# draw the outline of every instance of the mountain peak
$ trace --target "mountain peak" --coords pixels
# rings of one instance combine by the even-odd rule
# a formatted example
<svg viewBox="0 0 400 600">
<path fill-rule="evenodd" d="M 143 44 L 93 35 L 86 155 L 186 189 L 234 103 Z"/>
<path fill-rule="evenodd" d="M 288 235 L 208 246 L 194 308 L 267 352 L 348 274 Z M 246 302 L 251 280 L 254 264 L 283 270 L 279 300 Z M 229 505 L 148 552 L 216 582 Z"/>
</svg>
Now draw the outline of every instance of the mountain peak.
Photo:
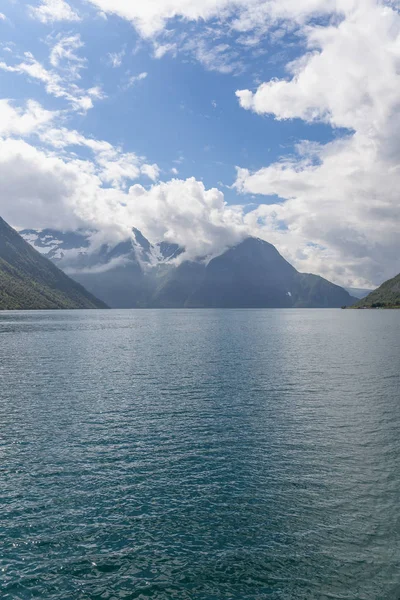
<svg viewBox="0 0 400 600">
<path fill-rule="evenodd" d="M 138 245 L 147 253 L 151 251 L 151 244 L 147 238 L 137 229 L 132 227 L 132 231 L 135 237 L 135 240 Z"/>
</svg>

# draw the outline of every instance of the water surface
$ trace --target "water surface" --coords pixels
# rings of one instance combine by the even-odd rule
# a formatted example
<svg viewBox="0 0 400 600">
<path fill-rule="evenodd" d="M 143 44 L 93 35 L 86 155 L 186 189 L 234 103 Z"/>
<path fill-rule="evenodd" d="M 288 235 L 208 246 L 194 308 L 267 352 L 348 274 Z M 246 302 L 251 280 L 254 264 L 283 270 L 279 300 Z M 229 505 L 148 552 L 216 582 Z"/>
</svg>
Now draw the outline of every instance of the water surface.
<svg viewBox="0 0 400 600">
<path fill-rule="evenodd" d="M 0 575 L 3 599 L 90 600 L 141 599 L 212 600 L 227 599 L 314 600 L 400 600 L 400 311 L 274 310 L 147 310 L 135 311 L 0 312 Z"/>
</svg>

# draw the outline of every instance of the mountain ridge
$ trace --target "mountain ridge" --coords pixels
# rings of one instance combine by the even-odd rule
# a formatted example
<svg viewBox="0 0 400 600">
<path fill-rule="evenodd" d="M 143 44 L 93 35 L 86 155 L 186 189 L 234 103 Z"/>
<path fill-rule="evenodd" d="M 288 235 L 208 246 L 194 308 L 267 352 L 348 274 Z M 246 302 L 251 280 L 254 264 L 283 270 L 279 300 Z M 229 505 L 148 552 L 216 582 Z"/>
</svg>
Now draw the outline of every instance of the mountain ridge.
<svg viewBox="0 0 400 600">
<path fill-rule="evenodd" d="M 282 308 L 305 307 L 336 307 L 353 304 L 357 300 L 342 288 L 316 275 L 298 272 L 290 263 L 283 258 L 275 247 L 267 241 L 250 236 L 210 260 L 184 260 L 177 264 L 175 259 L 185 251 L 177 244 L 166 242 L 150 243 L 138 229 L 133 229 L 131 238 L 112 246 L 105 244 L 95 247 L 90 253 L 90 235 L 65 232 L 24 230 L 22 234 L 51 257 L 53 261 L 84 286 L 111 306 L 118 308 L 135 308 L 266 307 Z"/>
</svg>

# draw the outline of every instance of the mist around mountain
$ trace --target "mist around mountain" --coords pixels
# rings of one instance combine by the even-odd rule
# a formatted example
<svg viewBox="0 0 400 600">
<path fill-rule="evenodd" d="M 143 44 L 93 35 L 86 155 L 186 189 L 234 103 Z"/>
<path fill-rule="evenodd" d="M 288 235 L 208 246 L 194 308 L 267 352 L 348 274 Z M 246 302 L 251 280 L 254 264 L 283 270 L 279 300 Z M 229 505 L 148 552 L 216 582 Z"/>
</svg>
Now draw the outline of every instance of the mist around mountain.
<svg viewBox="0 0 400 600">
<path fill-rule="evenodd" d="M 354 305 L 354 308 L 400 308 L 400 274 L 395 277 L 383 283 L 380 287 L 373 291 L 365 298 L 361 300 Z"/>
<path fill-rule="evenodd" d="M 40 254 L 0 217 L 0 310 L 23 309 L 64 309 L 87 308 L 107 308 L 104 303 L 96 298 L 54 265 L 50 260 Z"/>
<path fill-rule="evenodd" d="M 353 305 L 356 300 L 346 290 L 316 275 L 300 273 L 281 256 L 274 246 L 258 238 L 247 238 L 240 243 L 208 261 L 201 257 L 195 261 L 184 261 L 184 249 L 172 243 L 151 244 L 137 229 L 133 229 L 131 238 L 114 245 L 103 243 L 95 244 L 96 232 L 62 232 L 48 229 L 43 231 L 25 230 L 20 233 L 41 252 L 92 293 L 112 307 L 120 308 L 328 308 Z"/>
</svg>

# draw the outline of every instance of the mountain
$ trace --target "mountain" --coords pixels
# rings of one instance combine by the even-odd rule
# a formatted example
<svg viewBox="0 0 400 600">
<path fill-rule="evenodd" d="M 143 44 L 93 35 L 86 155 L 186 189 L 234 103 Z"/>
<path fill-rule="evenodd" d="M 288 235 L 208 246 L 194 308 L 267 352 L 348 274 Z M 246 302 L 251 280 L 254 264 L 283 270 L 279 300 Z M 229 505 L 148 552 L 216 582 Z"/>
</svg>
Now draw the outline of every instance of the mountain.
<svg viewBox="0 0 400 600">
<path fill-rule="evenodd" d="M 83 230 L 63 232 L 51 229 L 38 230 L 26 229 L 20 232 L 23 238 L 42 254 L 51 260 L 61 269 L 112 308 L 135 308 L 146 307 L 154 285 L 153 278 L 154 272 L 149 276 L 153 268 L 167 264 L 184 251 L 176 244 L 162 242 L 153 246 L 137 229 L 133 229 L 131 238 L 112 245 L 97 240 L 97 232 L 92 230 Z"/>
<path fill-rule="evenodd" d="M 168 306 L 228 308 L 307 308 L 325 308 L 352 304 L 355 300 L 343 289 L 318 276 L 300 273 L 281 256 L 274 246 L 263 240 L 249 237 L 239 244 L 213 259 L 206 265 L 195 263 L 183 263 L 165 278 L 165 282 L 156 290 L 150 301 L 150 306 Z"/>
<path fill-rule="evenodd" d="M 176 244 L 163 242 L 152 245 L 137 229 L 133 229 L 131 238 L 114 245 L 98 242 L 94 231 L 61 232 L 48 229 L 43 231 L 23 230 L 21 235 L 76 280 L 112 307 L 121 308 L 150 307 L 154 308 L 235 307 L 247 308 L 278 307 L 304 307 L 327 308 L 353 304 L 357 300 L 342 288 L 316 275 L 300 273 L 281 256 L 274 246 L 265 241 L 250 237 L 209 261 L 175 261 L 185 250 Z"/>
<path fill-rule="evenodd" d="M 361 300 L 354 305 L 354 308 L 360 308 L 364 307 L 371 308 L 400 308 L 400 274 L 395 277 L 385 282 L 378 288 L 372 292 L 365 298 Z"/>
<path fill-rule="evenodd" d="M 0 309 L 25 309 L 88 308 L 106 308 L 105 304 L 96 298 L 54 265 L 51 261 L 42 256 L 0 217 Z"/>
<path fill-rule="evenodd" d="M 357 288 L 345 287 L 346 291 L 352 296 L 359 299 L 362 299 L 366 297 L 372 292 L 375 290 L 373 289 Z"/>
</svg>

